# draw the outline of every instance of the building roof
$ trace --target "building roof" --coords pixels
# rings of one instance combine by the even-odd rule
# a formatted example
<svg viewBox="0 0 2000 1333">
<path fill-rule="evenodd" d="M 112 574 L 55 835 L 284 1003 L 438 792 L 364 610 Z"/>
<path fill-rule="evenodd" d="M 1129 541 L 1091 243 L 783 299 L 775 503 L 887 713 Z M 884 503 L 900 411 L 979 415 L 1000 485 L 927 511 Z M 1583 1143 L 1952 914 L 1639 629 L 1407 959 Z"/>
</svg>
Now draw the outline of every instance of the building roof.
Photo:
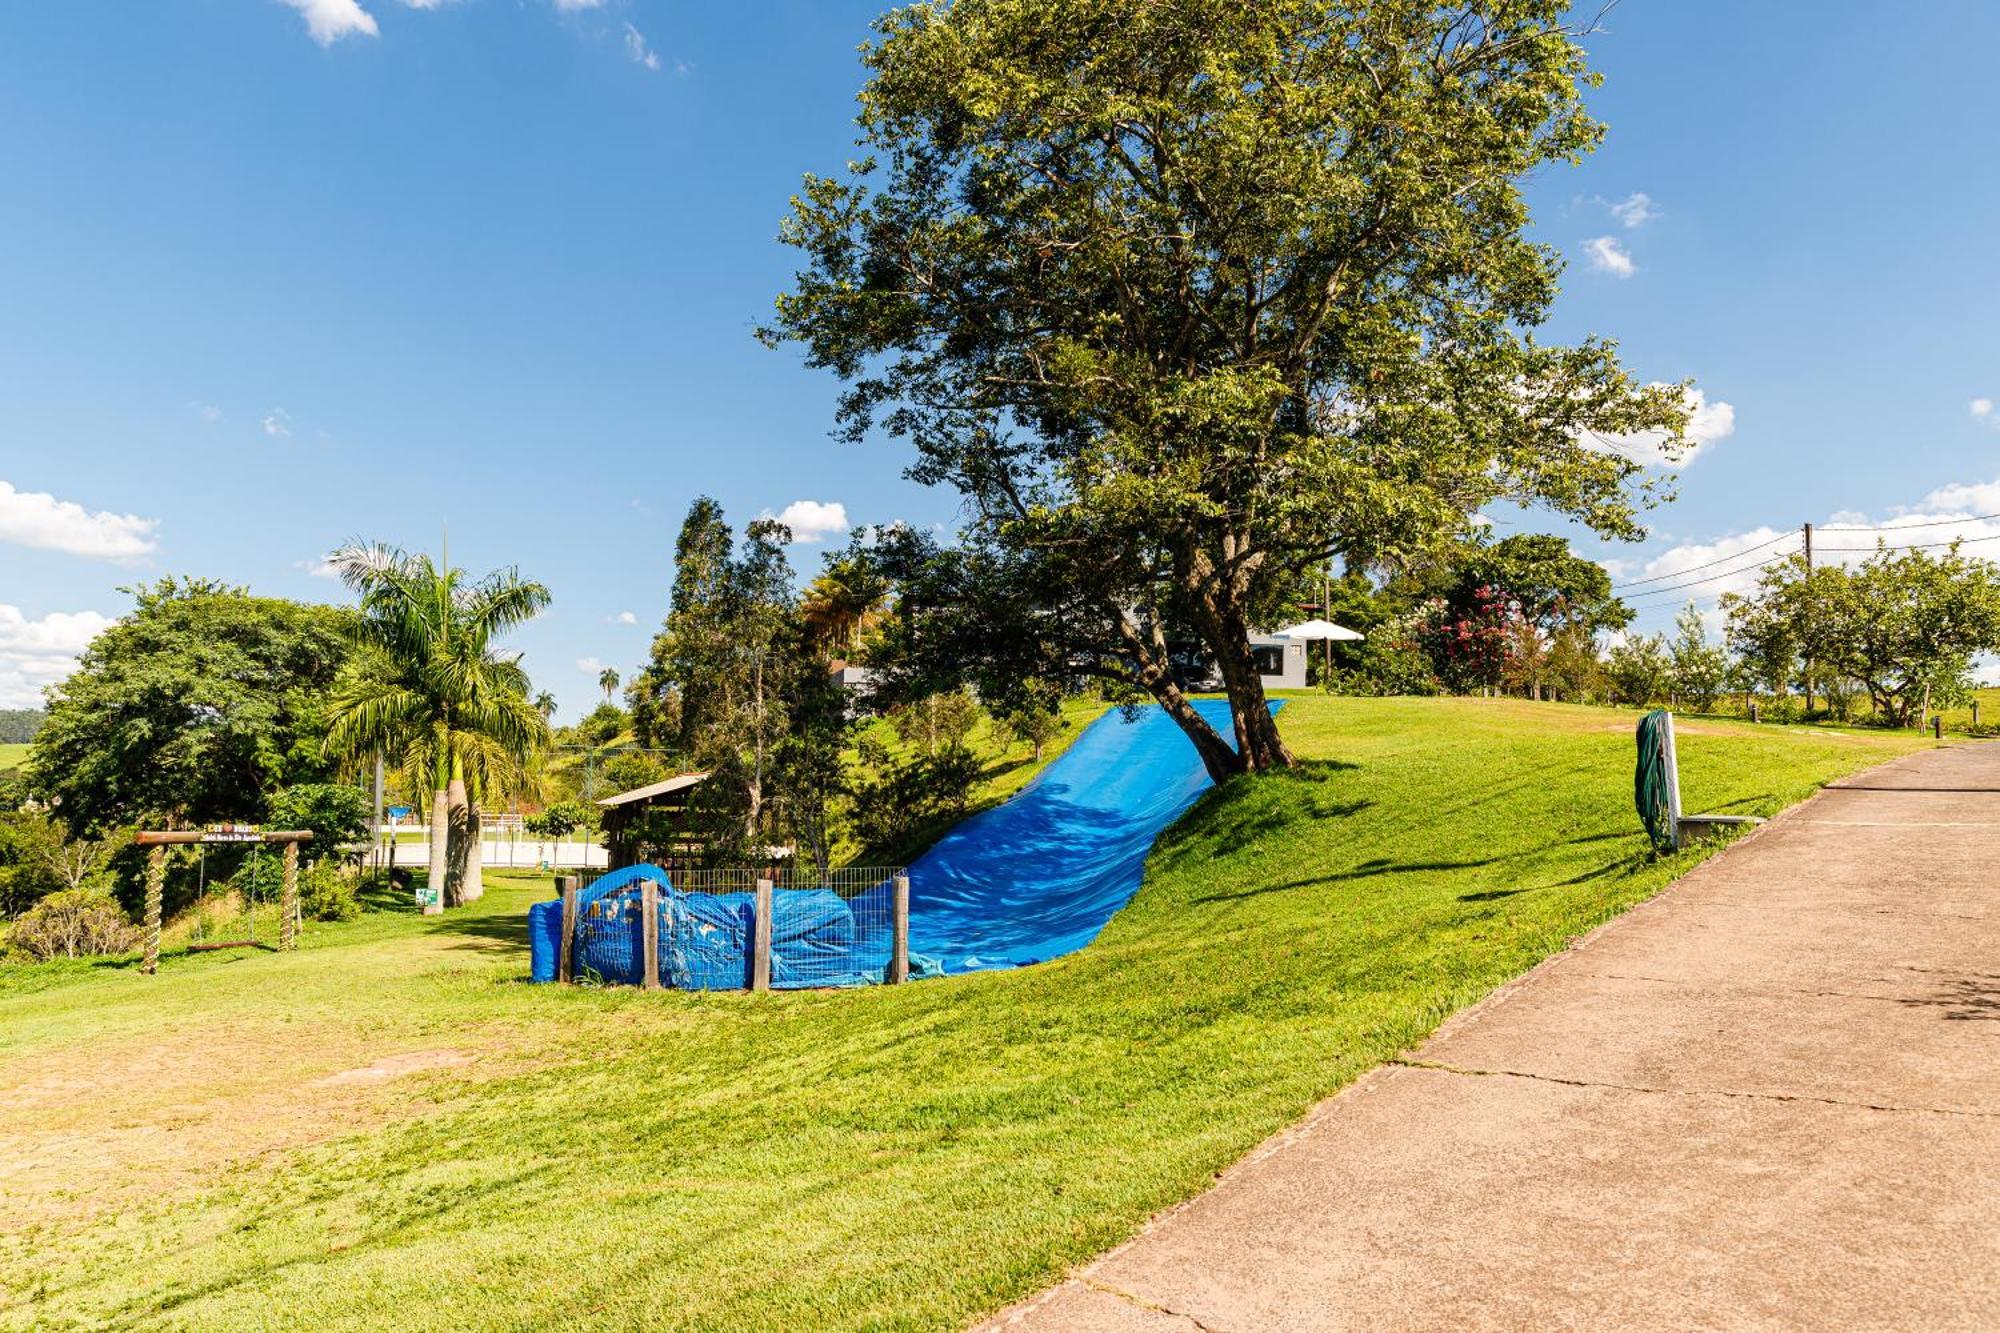
<svg viewBox="0 0 2000 1333">
<path fill-rule="evenodd" d="M 689 788 L 705 780 L 710 774 L 704 772 L 681 775 L 652 784 L 613 795 L 595 802 L 602 807 L 615 807 L 666 795 Z"/>
</svg>

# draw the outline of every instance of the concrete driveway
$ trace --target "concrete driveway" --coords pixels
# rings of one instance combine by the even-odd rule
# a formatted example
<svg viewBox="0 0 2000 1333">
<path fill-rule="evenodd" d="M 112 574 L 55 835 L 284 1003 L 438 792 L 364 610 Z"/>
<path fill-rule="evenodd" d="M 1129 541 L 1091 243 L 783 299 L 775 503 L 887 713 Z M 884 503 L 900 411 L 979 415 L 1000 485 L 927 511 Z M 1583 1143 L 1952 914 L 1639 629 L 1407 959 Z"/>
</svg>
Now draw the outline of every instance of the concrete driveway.
<svg viewBox="0 0 2000 1333">
<path fill-rule="evenodd" d="M 1607 1328 L 2000 1329 L 2000 744 L 1922 752 L 1824 791 L 1442 1028 L 1420 1051 L 1366 1076 L 1231 1169 L 1215 1187 L 1051 1291 L 1000 1316 L 991 1327 L 1060 1331 Z"/>
</svg>

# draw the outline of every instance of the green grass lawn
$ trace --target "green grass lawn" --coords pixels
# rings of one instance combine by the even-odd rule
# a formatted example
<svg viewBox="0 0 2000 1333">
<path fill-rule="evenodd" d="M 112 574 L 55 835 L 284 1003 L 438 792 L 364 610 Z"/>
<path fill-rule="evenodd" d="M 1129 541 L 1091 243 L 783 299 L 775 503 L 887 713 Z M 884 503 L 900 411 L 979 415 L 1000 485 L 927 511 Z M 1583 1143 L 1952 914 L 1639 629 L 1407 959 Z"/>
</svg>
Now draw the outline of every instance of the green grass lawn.
<svg viewBox="0 0 2000 1333">
<path fill-rule="evenodd" d="M 1696 857 L 1652 860 L 1630 809 L 1633 713 L 1506 701 L 1297 699 L 1280 716 L 1305 768 L 1214 793 L 1160 841 L 1139 896 L 1084 953 L 1029 969 L 846 993 L 696 995 L 527 985 L 522 912 L 547 881 L 493 874 L 487 899 L 440 920 L 387 911 L 312 932 L 302 953 L 169 958 L 154 980 L 106 966 L 0 976 L 0 1324 L 254 1328 L 952 1328 L 1040 1287 L 1208 1183 L 1215 1171 L 1337 1089 L 1575 936 L 1655 892 Z M 1679 761 L 1690 810 L 1774 813 L 1824 782 L 1921 745 L 1914 737 L 1700 722 L 1682 727 Z"/>
<path fill-rule="evenodd" d="M 0 774 L 19 767 L 28 759 L 31 746 L 26 743 L 0 743 Z"/>
</svg>

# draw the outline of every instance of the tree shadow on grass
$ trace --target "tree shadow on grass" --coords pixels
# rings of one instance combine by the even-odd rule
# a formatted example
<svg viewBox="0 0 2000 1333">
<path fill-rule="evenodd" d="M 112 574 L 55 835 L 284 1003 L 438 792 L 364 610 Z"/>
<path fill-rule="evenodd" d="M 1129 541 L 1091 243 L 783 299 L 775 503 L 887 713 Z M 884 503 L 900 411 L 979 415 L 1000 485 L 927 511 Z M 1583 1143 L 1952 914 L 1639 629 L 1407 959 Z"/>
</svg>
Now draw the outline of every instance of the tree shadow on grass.
<svg viewBox="0 0 2000 1333">
<path fill-rule="evenodd" d="M 1228 893 L 1208 895 L 1192 900 L 1198 904 L 1223 902 L 1389 875 L 1477 869 L 1554 851 L 1559 848 L 1629 838 L 1635 835 L 1621 832 L 1581 836 L 1519 851 L 1481 858 L 1452 861 L 1418 861 L 1398 862 L 1376 857 L 1348 870 Z M 1461 895 L 1458 901 L 1475 902 L 1496 900 L 1541 888 L 1570 886 L 1608 875 L 1622 867 L 1636 866 L 1644 857 L 1622 856 L 1557 884 L 1529 886 Z"/>
</svg>

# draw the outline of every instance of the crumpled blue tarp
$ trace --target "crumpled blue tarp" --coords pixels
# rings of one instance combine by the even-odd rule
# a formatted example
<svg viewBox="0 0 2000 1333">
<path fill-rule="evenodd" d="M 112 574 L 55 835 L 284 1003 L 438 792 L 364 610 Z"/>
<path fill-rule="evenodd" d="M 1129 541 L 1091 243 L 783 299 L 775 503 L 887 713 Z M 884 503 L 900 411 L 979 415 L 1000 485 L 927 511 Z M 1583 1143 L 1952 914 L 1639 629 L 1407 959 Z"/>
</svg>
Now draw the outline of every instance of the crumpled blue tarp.
<svg viewBox="0 0 2000 1333">
<path fill-rule="evenodd" d="M 580 892 L 573 964 L 578 976 L 594 976 L 616 984 L 639 985 L 643 971 L 642 880 L 659 884 L 661 984 L 680 989 L 744 989 L 750 984 L 755 924 L 755 894 L 682 892 L 659 867 L 642 865 L 611 872 Z M 864 932 L 850 903 L 832 890 L 780 890 L 773 899 L 771 983 L 775 989 L 879 984 L 885 979 L 891 951 L 886 902 L 870 900 L 865 916 L 880 923 Z M 561 903 L 536 903 L 530 908 L 531 980 L 554 981 L 561 939 Z M 912 959 L 912 976 L 936 973 L 929 960 Z M 886 895 L 887 883 L 868 893 Z"/>
</svg>

